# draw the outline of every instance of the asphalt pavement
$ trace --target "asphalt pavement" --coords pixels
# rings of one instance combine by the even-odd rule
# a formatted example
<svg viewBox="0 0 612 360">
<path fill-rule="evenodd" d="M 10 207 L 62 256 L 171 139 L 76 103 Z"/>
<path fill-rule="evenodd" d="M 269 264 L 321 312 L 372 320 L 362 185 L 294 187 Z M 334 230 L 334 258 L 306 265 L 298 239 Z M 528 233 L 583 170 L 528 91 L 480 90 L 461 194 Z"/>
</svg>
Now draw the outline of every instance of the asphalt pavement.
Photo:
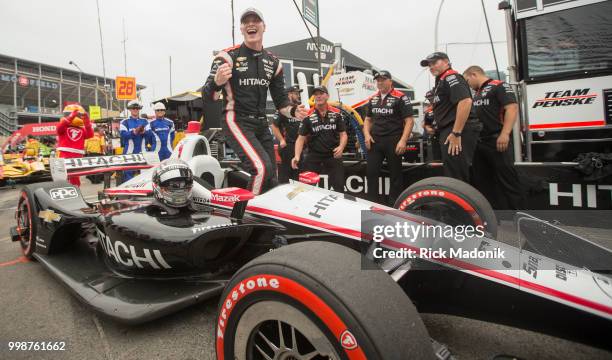
<svg viewBox="0 0 612 360">
<path fill-rule="evenodd" d="M 19 189 L 18 188 L 0 188 L 0 359 L 88 359 L 92 360 L 147 359 L 214 359 L 214 325 L 218 298 L 208 301 L 147 324 L 136 326 L 126 326 L 98 316 L 74 297 L 36 262 L 28 261 L 21 257 L 19 244 L 9 241 L 9 227 L 15 224 L 14 215 Z M 449 346 L 452 353 L 459 359 L 490 359 L 497 354 L 508 354 L 527 359 L 612 359 L 612 353 L 577 343 L 533 332 L 485 322 L 453 316 L 436 314 L 423 314 L 424 321 L 432 337 Z M 8 341 L 54 341 L 65 342 L 65 351 L 8 351 Z M 82 190 L 86 198 L 94 199 L 101 185 L 93 185 L 83 178 Z"/>
</svg>

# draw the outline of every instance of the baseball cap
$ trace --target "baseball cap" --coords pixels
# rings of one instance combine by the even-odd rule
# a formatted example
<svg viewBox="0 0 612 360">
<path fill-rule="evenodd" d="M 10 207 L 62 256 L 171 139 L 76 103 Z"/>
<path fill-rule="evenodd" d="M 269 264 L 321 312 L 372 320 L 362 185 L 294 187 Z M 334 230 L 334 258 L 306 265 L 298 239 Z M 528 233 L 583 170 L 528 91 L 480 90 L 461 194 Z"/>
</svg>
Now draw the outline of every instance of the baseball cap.
<svg viewBox="0 0 612 360">
<path fill-rule="evenodd" d="M 443 52 L 434 52 L 426 57 L 425 59 L 421 60 L 420 65 L 423 67 L 427 67 L 431 63 L 439 59 L 444 59 L 449 60 L 449 58 L 447 54 Z"/>
<path fill-rule="evenodd" d="M 324 86 L 315 86 L 313 90 L 313 94 L 318 91 L 325 92 L 323 93 L 329 94 L 329 93 L 326 87 Z"/>
<path fill-rule="evenodd" d="M 298 84 L 293 86 L 291 86 L 285 89 L 287 93 L 292 92 L 296 92 L 301 93 L 303 90 L 299 88 Z"/>
<path fill-rule="evenodd" d="M 381 70 L 374 75 L 374 79 L 377 79 L 379 77 L 386 77 L 388 79 L 392 79 L 392 77 L 389 71 L 385 70 Z"/>
<path fill-rule="evenodd" d="M 264 21 L 263 15 L 258 9 L 250 7 L 250 8 L 245 9 L 242 13 L 240 17 L 240 22 L 242 23 L 245 17 L 249 15 L 256 15 L 262 21 Z"/>
</svg>

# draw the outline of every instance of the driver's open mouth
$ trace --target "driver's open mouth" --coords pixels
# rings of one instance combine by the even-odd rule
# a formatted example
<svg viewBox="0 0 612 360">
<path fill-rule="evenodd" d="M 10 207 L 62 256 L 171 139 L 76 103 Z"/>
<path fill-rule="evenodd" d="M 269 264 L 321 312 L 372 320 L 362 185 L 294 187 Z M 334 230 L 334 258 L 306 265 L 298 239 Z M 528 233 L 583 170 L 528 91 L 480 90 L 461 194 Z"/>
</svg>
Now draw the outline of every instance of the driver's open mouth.
<svg viewBox="0 0 612 360">
<path fill-rule="evenodd" d="M 247 34 L 255 34 L 257 33 L 257 29 L 255 28 L 249 28 L 251 29 L 247 29 Z"/>
</svg>

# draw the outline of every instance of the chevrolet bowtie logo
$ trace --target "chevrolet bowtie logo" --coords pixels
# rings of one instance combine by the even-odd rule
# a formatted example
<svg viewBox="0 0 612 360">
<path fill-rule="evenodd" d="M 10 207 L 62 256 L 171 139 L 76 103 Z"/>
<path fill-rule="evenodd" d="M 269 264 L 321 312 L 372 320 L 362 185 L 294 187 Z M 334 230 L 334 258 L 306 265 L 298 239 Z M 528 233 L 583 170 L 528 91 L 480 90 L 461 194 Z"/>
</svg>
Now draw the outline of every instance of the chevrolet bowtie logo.
<svg viewBox="0 0 612 360">
<path fill-rule="evenodd" d="M 287 198 L 291 200 L 296 197 L 299 193 L 305 192 L 310 190 L 310 189 L 306 187 L 299 184 L 293 190 L 287 194 Z"/>
<path fill-rule="evenodd" d="M 39 213 L 39 218 L 42 218 L 45 222 L 50 223 L 54 222 L 59 222 L 62 216 L 58 214 L 53 211 L 54 210 L 41 210 Z"/>
</svg>

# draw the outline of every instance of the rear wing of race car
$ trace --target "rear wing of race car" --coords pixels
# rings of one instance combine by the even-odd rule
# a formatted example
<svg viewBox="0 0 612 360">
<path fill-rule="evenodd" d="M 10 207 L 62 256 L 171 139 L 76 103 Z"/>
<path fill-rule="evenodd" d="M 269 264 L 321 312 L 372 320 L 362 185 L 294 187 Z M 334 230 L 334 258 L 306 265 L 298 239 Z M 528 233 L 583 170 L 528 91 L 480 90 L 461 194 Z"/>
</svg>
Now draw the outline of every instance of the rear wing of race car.
<svg viewBox="0 0 612 360">
<path fill-rule="evenodd" d="M 153 167 L 159 163 L 158 154 L 153 152 L 147 152 L 140 154 L 114 155 L 108 156 L 73 158 L 51 158 L 49 164 L 53 181 L 66 180 L 70 177 L 90 175 L 117 171 L 147 169 Z"/>
</svg>

